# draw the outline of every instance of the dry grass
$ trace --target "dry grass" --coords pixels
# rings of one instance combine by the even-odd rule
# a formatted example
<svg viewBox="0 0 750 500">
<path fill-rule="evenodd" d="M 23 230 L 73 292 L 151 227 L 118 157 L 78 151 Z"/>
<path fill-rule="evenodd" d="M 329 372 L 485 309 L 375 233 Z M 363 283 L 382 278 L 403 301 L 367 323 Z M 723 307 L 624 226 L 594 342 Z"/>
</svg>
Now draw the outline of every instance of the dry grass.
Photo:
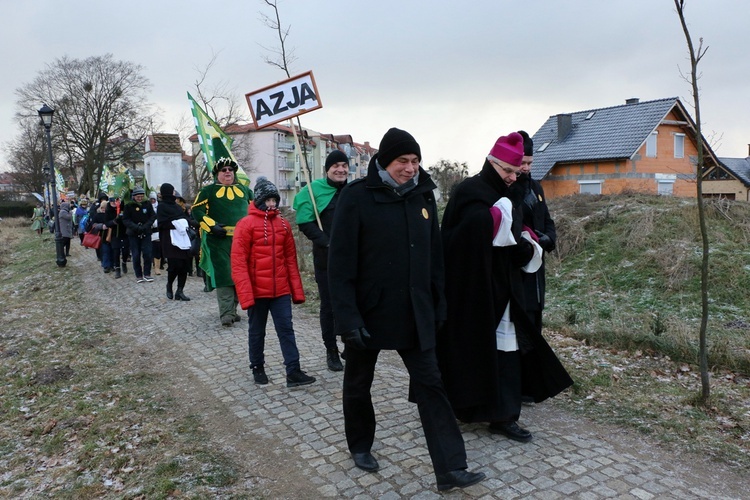
<svg viewBox="0 0 750 500">
<path fill-rule="evenodd" d="M 57 268 L 54 259 L 54 241 L 48 232 L 41 239 L 29 230 L 25 220 L 5 220 L 0 223 L 0 291 L 3 326 L 0 336 L 0 486 L 0 498 L 164 498 L 177 496 L 191 498 L 252 496 L 237 481 L 242 469 L 231 456 L 212 445 L 201 417 L 194 414 L 163 381 L 172 375 L 162 372 L 155 352 L 134 349 L 127 338 L 111 328 L 113 319 L 89 300 L 90 295 L 103 291 L 89 288 L 76 268 Z"/>
</svg>

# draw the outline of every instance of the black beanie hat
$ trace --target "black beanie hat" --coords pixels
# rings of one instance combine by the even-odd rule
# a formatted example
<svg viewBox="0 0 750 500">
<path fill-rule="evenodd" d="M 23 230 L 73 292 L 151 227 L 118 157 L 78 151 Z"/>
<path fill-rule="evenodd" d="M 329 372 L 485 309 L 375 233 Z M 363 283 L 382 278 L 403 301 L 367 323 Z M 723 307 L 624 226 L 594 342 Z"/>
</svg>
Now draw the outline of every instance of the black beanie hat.
<svg viewBox="0 0 750 500">
<path fill-rule="evenodd" d="M 160 190 L 162 197 L 169 196 L 174 196 L 174 193 L 175 189 L 173 185 L 169 183 L 165 183 L 161 185 Z"/>
<path fill-rule="evenodd" d="M 98 201 L 108 200 L 109 196 L 104 192 L 100 192 L 97 199 L 98 199 Z"/>
<path fill-rule="evenodd" d="M 254 189 L 254 203 L 259 207 L 264 204 L 267 199 L 271 198 L 275 198 L 278 204 L 280 201 L 280 196 L 275 185 L 269 181 L 266 177 L 260 176 L 257 180 Z"/>
<path fill-rule="evenodd" d="M 524 151 L 524 156 L 533 156 L 533 141 L 530 137 L 527 132 L 522 130 L 517 132 L 523 137 Z"/>
<path fill-rule="evenodd" d="M 349 160 L 346 154 L 341 151 L 337 149 L 329 154 L 326 159 L 325 164 L 325 170 L 327 173 L 331 166 L 336 163 L 343 162 L 349 164 Z"/>
<path fill-rule="evenodd" d="M 411 134 L 403 130 L 396 128 L 391 128 L 386 133 L 381 140 L 378 152 L 378 161 L 381 167 L 385 168 L 398 157 L 405 154 L 416 154 L 421 162 L 421 150 L 419 145 Z"/>
</svg>

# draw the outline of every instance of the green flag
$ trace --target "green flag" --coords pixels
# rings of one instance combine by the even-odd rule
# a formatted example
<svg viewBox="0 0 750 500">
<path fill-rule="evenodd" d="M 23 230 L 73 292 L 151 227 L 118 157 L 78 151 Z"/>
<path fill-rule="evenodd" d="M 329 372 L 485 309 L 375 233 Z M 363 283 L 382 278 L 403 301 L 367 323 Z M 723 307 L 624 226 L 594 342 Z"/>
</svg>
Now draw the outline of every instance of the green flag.
<svg viewBox="0 0 750 500">
<path fill-rule="evenodd" d="M 198 104 L 188 91 L 187 94 L 191 104 L 191 110 L 194 117 L 197 134 L 199 143 L 203 152 L 206 166 L 209 172 L 212 172 L 216 160 L 212 145 L 212 138 L 220 138 L 225 146 L 231 157 L 236 163 L 236 159 L 231 152 L 231 147 L 233 140 L 230 136 L 224 133 L 219 126 Z M 251 181 L 239 165 L 236 176 L 239 183 L 249 187 Z"/>
</svg>

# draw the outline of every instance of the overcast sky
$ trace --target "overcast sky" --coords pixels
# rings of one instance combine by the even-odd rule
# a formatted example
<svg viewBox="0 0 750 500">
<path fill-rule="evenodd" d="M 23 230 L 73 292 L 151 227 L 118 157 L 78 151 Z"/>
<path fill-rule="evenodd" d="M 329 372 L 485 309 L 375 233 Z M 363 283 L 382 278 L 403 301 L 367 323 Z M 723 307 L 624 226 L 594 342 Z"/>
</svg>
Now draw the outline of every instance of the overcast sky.
<svg viewBox="0 0 750 500">
<path fill-rule="evenodd" d="M 467 163 L 476 172 L 498 136 L 523 128 L 533 134 L 550 115 L 623 104 L 626 98 L 655 99 L 678 96 L 693 111 L 691 89 L 680 73 L 689 74 L 687 45 L 672 0 L 473 0 L 461 2 L 454 0 L 278 0 L 282 24 L 291 27 L 287 43 L 296 50 L 291 74 L 313 70 L 323 107 L 302 117 L 302 126 L 324 133 L 351 134 L 356 142 L 370 141 L 375 148 L 388 128 L 394 126 L 410 131 L 422 147 L 425 167 L 443 158 Z M 162 132 L 175 132 L 180 119 L 190 117 L 186 92 L 192 90 L 199 71 L 217 53 L 217 63 L 209 75 L 210 83 L 227 82 L 244 105 L 244 94 L 286 78 L 284 72 L 265 63 L 266 47 L 278 47 L 277 34 L 262 23 L 260 13 L 273 14 L 262 0 L 132 0 L 125 2 L 90 0 L 0 0 L 4 20 L 0 36 L 3 76 L 0 80 L 0 140 L 4 142 L 16 135 L 16 89 L 29 82 L 50 63 L 63 56 L 79 59 L 111 53 L 115 59 L 139 64 L 152 84 L 150 100 L 162 110 Z M 687 19 L 695 42 L 702 36 L 709 49 L 701 64 L 701 104 L 704 132 L 719 156 L 746 157 L 750 140 L 750 65 L 748 61 L 748 0 L 687 0 Z M 0 157 L 0 170 L 7 166 L 7 159 Z"/>
</svg>

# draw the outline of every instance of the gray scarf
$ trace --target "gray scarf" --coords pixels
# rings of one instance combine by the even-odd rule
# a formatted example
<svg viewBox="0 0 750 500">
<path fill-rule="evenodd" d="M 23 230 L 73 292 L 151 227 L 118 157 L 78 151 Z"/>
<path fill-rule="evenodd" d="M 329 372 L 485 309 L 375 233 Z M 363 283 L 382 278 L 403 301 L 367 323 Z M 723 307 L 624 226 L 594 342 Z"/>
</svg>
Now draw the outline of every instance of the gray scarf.
<svg viewBox="0 0 750 500">
<path fill-rule="evenodd" d="M 402 197 L 415 188 L 418 184 L 419 170 L 411 180 L 399 185 L 381 165 L 376 159 L 375 161 L 378 173 L 383 183 L 393 188 L 397 195 L 402 196 Z"/>
</svg>

